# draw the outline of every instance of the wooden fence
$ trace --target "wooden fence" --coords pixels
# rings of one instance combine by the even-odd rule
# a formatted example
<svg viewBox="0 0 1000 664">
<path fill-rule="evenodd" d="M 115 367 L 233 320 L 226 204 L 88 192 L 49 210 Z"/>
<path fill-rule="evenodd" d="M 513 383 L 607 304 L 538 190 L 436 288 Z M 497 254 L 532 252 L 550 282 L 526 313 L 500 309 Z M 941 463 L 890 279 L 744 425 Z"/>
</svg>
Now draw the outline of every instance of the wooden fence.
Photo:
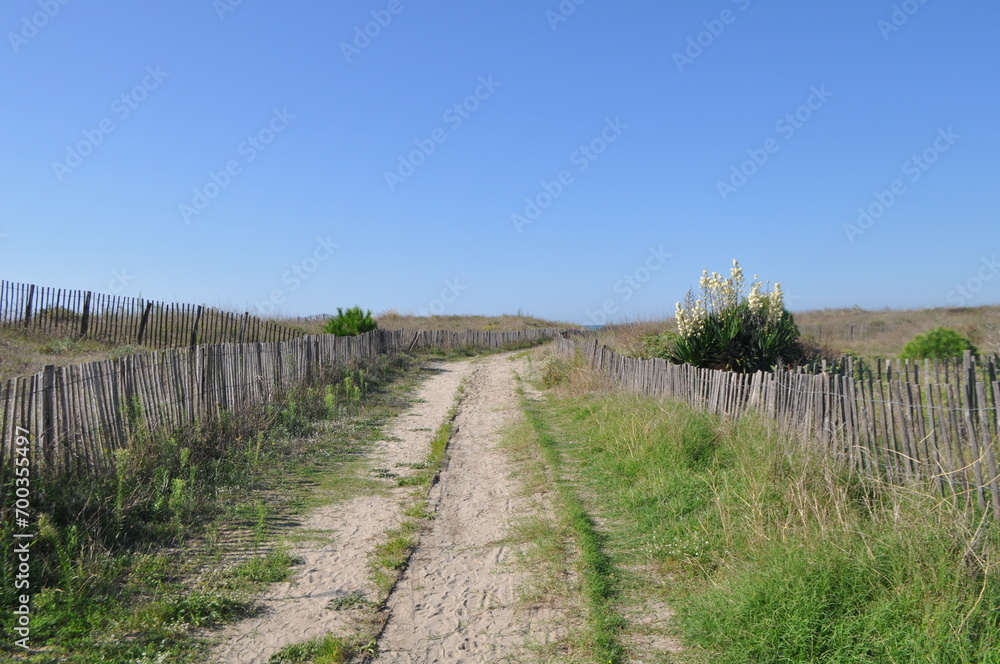
<svg viewBox="0 0 1000 664">
<path fill-rule="evenodd" d="M 75 338 L 90 338 L 118 344 L 131 344 L 152 348 L 168 348 L 204 344 L 288 341 L 303 334 L 298 329 L 253 316 L 248 312 L 241 314 L 226 312 L 212 307 L 161 302 L 76 290 L 47 288 L 29 284 L 0 281 L 0 326 L 63 335 Z"/>
<path fill-rule="evenodd" d="M 495 348 L 553 338 L 558 330 L 531 330 L 523 332 L 418 332 L 377 330 L 356 337 L 310 336 L 274 343 L 221 344 L 172 349 L 71 366 L 49 366 L 33 376 L 10 379 L 0 385 L 0 469 L 11 461 L 17 436 L 26 430 L 31 444 L 33 473 L 66 476 L 95 474 L 111 466 L 116 450 L 129 446 L 138 425 L 150 431 L 168 431 L 189 424 L 211 420 L 223 412 L 233 412 L 273 401 L 292 387 L 317 379 L 326 369 L 354 361 L 366 362 L 377 356 L 433 346 Z M 142 418 L 129 417 L 141 411 Z"/>
<path fill-rule="evenodd" d="M 809 336 L 819 341 L 834 339 L 850 341 L 866 340 L 876 337 L 890 335 L 904 329 L 908 330 L 913 326 L 891 325 L 880 322 L 864 322 L 862 323 L 835 323 L 831 324 L 805 323 L 798 324 L 799 330 L 803 336 Z"/>
<path fill-rule="evenodd" d="M 619 387 L 642 394 L 678 398 L 723 416 L 738 416 L 751 410 L 760 412 L 799 432 L 807 440 L 816 440 L 854 468 L 899 484 L 918 478 L 933 481 L 939 493 L 1000 513 L 1000 491 L 996 455 L 1000 423 L 997 406 L 1000 401 L 1000 384 L 997 380 L 998 357 L 978 359 L 969 354 L 955 362 L 885 360 L 867 364 L 845 356 L 836 371 L 809 372 L 801 368 L 744 374 L 672 364 L 660 359 L 639 360 L 623 356 L 597 343 L 559 338 L 558 351 L 566 356 L 580 352 L 591 366 L 606 373 Z"/>
</svg>

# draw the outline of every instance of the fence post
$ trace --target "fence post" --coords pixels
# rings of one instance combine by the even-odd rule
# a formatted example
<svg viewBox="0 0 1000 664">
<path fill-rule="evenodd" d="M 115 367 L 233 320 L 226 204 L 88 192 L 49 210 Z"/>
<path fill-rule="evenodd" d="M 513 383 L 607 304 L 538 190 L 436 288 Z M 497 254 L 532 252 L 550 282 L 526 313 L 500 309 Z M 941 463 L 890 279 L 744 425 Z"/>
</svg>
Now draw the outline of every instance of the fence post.
<svg viewBox="0 0 1000 664">
<path fill-rule="evenodd" d="M 137 345 L 142 345 L 143 340 L 150 312 L 153 306 L 153 302 L 151 301 L 147 303 L 142 316 L 137 337 Z"/>
<path fill-rule="evenodd" d="M 43 455 L 47 463 L 52 463 L 52 454 L 55 450 L 55 365 L 46 365 L 42 370 L 42 425 L 41 438 L 43 449 Z"/>
<path fill-rule="evenodd" d="M 35 290 L 35 284 L 30 284 L 25 306 L 24 321 L 24 327 L 28 328 L 30 323 L 32 310 L 32 303 Z"/>
<path fill-rule="evenodd" d="M 88 331 L 89 325 L 91 295 L 91 291 L 86 291 L 85 295 L 81 319 L 80 336 L 85 337 Z"/>
<path fill-rule="evenodd" d="M 198 327 L 203 310 L 203 305 L 198 305 L 195 321 L 191 333 L 189 346 L 193 347 L 197 345 L 197 339 Z"/>
</svg>

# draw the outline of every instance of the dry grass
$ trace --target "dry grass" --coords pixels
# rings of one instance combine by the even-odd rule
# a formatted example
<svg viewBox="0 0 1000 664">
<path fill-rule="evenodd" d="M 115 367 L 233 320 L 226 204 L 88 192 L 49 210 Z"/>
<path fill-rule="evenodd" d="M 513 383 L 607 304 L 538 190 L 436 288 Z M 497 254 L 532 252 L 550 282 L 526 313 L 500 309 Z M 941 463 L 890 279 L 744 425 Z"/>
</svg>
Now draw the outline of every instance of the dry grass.
<svg viewBox="0 0 1000 664">
<path fill-rule="evenodd" d="M 463 332 L 468 329 L 492 331 L 512 331 L 542 328 L 571 328 L 577 326 L 572 323 L 546 320 L 519 314 L 503 314 L 496 316 L 473 315 L 421 316 L 410 314 L 401 314 L 393 309 L 379 313 L 374 316 L 380 329 L 393 330 L 399 329 L 418 330 L 441 330 Z M 274 318 L 274 322 L 301 329 L 304 334 L 321 334 L 324 326 L 331 316 L 325 315 L 295 318 Z"/>
<path fill-rule="evenodd" d="M 970 339 L 984 353 L 1000 353 L 1000 306 L 984 306 L 973 308 L 942 308 L 911 310 L 892 310 L 832 309 L 798 312 L 793 315 L 804 337 L 810 339 L 838 354 L 848 352 L 865 357 L 894 357 L 899 355 L 905 344 L 915 336 L 940 326 L 952 328 Z M 676 329 L 674 318 L 655 321 L 647 321 L 611 326 L 601 329 L 598 334 L 600 342 L 628 356 L 638 356 L 643 349 L 642 340 L 645 335 Z"/>
<path fill-rule="evenodd" d="M 972 308 L 942 308 L 915 310 L 885 310 L 869 311 L 858 309 L 839 309 L 801 312 L 794 315 L 803 335 L 810 335 L 820 342 L 840 352 L 851 352 L 868 357 L 885 357 L 898 355 L 905 344 L 915 336 L 940 326 L 951 328 L 970 339 L 981 351 L 993 353 L 1000 351 L 1000 306 L 985 306 Z"/>
<path fill-rule="evenodd" d="M 67 337 L 55 336 L 47 333 L 7 328 L 0 328 L 0 380 L 6 380 L 13 377 L 31 375 L 40 371 L 47 365 L 64 366 L 119 357 L 148 350 L 137 346 L 129 345 L 120 345 L 94 340 L 77 340 Z"/>
<path fill-rule="evenodd" d="M 400 314 L 395 309 L 379 313 L 375 318 L 380 328 L 389 330 L 400 329 L 423 330 L 443 330 L 461 332 L 468 329 L 490 331 L 511 331 L 544 328 L 574 328 L 576 324 L 557 321 L 551 321 L 520 314 L 503 314 L 496 316 L 468 315 L 430 316 L 418 316 L 410 314 Z"/>
<path fill-rule="evenodd" d="M 642 339 L 647 336 L 661 333 L 665 331 L 676 331 L 675 318 L 656 321 L 640 321 L 606 326 L 598 331 L 598 338 L 601 343 L 626 356 L 635 357 L 642 355 L 644 349 Z"/>
</svg>

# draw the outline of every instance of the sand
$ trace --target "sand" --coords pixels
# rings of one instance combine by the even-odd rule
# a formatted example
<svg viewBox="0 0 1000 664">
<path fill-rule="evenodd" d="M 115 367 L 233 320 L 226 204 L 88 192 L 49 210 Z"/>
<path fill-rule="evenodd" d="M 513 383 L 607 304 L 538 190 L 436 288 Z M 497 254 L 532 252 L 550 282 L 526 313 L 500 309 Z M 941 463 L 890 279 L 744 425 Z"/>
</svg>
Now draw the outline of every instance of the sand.
<svg viewBox="0 0 1000 664">
<path fill-rule="evenodd" d="M 521 365 L 505 353 L 478 360 L 435 365 L 438 371 L 415 392 L 413 408 L 403 413 L 388 427 L 373 453 L 372 466 L 405 476 L 410 471 L 402 466 L 421 462 L 428 453 L 430 439 L 453 405 L 457 387 L 465 377 L 468 381 L 458 413 L 446 464 L 430 494 L 428 509 L 436 514 L 423 531 L 408 568 L 387 600 L 384 628 L 378 640 L 379 662 L 425 664 L 509 661 L 522 658 L 526 644 L 549 640 L 554 617 L 543 609 L 528 610 L 517 605 L 517 589 L 523 582 L 525 573 L 508 564 L 515 554 L 503 540 L 510 525 L 530 507 L 511 477 L 510 461 L 497 447 L 505 430 L 520 414 L 513 373 Z M 335 598 L 360 594 L 373 599 L 376 591 L 367 579 L 369 555 L 384 533 L 400 523 L 414 488 L 395 488 L 317 509 L 306 518 L 303 528 L 330 532 L 332 542 L 296 544 L 290 552 L 304 561 L 290 582 L 273 585 L 260 600 L 263 610 L 256 616 L 228 627 L 219 634 L 210 661 L 228 664 L 264 663 L 283 646 L 326 634 L 347 635 L 357 631 L 360 611 L 330 609 L 328 604 Z"/>
</svg>

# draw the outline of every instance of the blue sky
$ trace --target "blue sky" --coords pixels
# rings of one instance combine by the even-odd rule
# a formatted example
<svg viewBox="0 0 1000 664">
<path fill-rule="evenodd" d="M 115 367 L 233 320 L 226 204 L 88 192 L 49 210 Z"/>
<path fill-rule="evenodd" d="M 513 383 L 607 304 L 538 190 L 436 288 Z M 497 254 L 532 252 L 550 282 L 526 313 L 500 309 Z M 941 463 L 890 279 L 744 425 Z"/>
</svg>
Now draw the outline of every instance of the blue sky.
<svg viewBox="0 0 1000 664">
<path fill-rule="evenodd" d="M 10 280 L 296 315 L 330 312 L 341 306 L 450 314 L 517 312 L 587 323 L 668 315 L 705 268 L 724 272 L 735 256 L 749 273 L 783 284 L 793 310 L 833 307 L 893 308 L 992 304 L 1000 301 L 997 170 L 1000 147 L 1000 5 L 994 2 L 844 0 L 803 3 L 738 0 L 679 2 L 568 0 L 447 3 L 383 0 L 345 3 L 179 0 L 170 3 L 64 0 L 7 0 L 0 11 L 4 136 L 0 160 L 0 277 Z"/>
</svg>

